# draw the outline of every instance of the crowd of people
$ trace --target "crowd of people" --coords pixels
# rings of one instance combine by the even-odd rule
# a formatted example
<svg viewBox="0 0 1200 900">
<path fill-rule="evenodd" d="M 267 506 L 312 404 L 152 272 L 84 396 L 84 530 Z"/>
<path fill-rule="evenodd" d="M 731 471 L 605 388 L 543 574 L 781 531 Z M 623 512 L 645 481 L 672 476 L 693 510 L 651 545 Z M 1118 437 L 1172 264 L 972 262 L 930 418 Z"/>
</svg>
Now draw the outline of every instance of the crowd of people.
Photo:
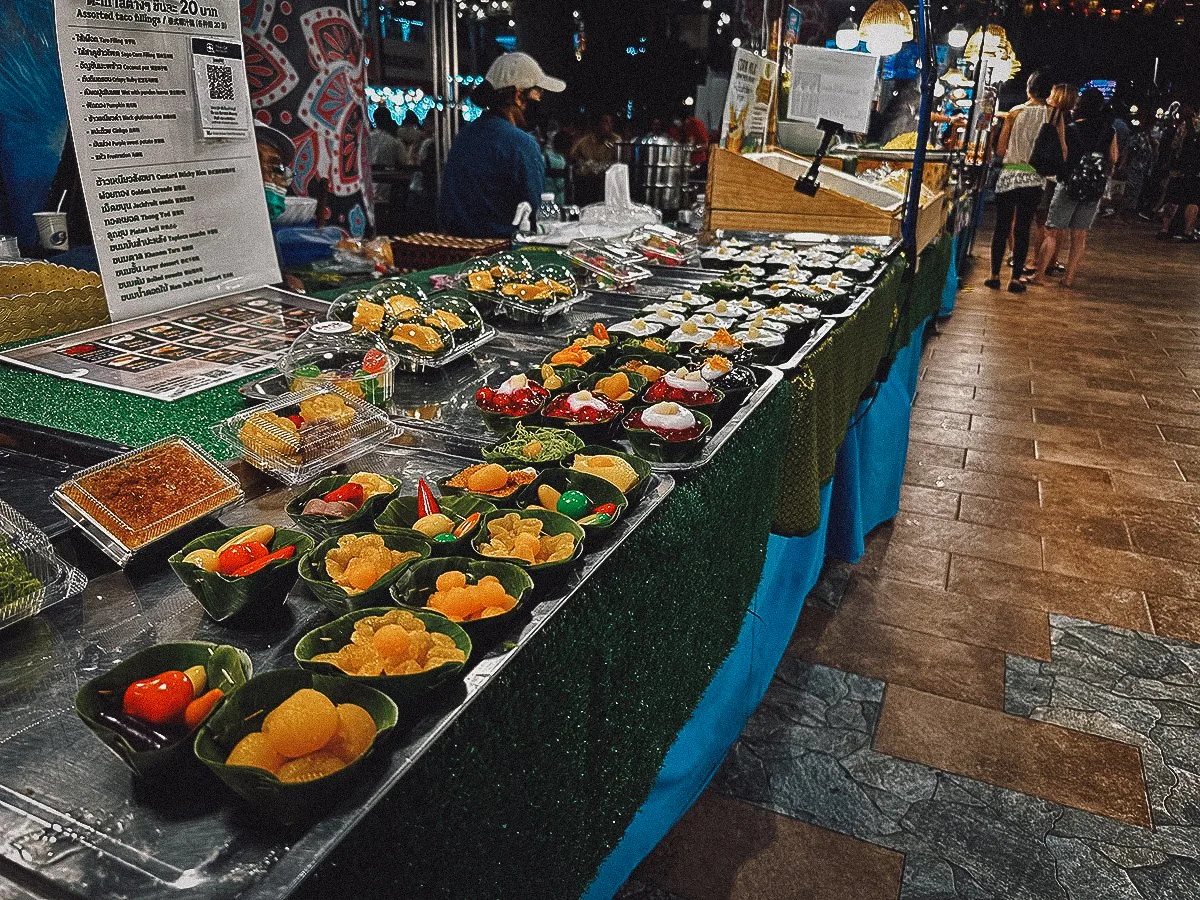
<svg viewBox="0 0 1200 900">
<path fill-rule="evenodd" d="M 604 112 L 589 122 L 544 120 L 533 112 L 545 91 L 560 92 L 566 84 L 545 74 L 535 60 L 522 52 L 499 56 L 472 98 L 484 113 L 460 130 L 447 159 L 439 197 L 435 193 L 435 149 L 431 130 L 425 126 L 400 128 L 383 105 L 375 109 L 371 148 L 378 232 L 395 233 L 398 226 L 410 231 L 436 227 L 454 234 L 482 237 L 511 237 L 514 231 L 513 211 L 522 200 L 537 208 L 542 193 L 552 193 L 560 206 L 581 206 L 603 200 L 606 171 L 619 159 L 619 144 L 634 139 L 633 123 Z M 665 136 L 694 146 L 691 164 L 702 168 L 707 161 L 709 134 L 706 124 L 684 107 L 671 122 L 656 118 L 648 124 L 648 133 Z"/>
<path fill-rule="evenodd" d="M 1073 287 L 1086 250 L 1088 233 L 1098 217 L 1135 215 L 1160 222 L 1157 239 L 1197 242 L 1197 213 L 1200 208 L 1200 118 L 1191 102 L 1174 103 L 1145 127 L 1133 128 L 1128 103 L 1108 103 L 1100 90 L 1053 82 L 1044 72 L 1034 72 L 1026 82 L 1026 100 L 1006 113 L 994 148 L 999 169 L 995 184 L 996 225 L 991 244 L 991 273 L 984 286 L 1000 290 L 1005 266 L 1011 271 L 1006 290 L 1017 294 L 1060 275 L 1062 288 Z"/>
</svg>

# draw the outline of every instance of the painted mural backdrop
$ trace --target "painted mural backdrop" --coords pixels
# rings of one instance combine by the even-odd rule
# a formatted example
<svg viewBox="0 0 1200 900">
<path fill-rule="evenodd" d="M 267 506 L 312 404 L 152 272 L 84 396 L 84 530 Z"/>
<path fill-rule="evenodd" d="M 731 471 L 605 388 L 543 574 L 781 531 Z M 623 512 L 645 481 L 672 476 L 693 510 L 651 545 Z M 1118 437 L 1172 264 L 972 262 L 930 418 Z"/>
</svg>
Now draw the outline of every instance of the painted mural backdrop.
<svg viewBox="0 0 1200 900">
<path fill-rule="evenodd" d="M 52 4 L 49 0 L 0 0 L 0 234 L 19 234 L 23 245 L 31 246 L 37 242 L 31 213 L 47 208 L 47 193 L 58 165 L 66 134 L 66 111 L 57 55 Z"/>
<path fill-rule="evenodd" d="M 356 235 L 362 235 L 371 224 L 370 186 L 365 95 L 366 61 L 364 56 L 362 7 L 360 0 L 345 0 L 339 5 L 317 0 L 241 0 L 242 28 L 251 98 L 257 120 L 289 134 L 296 148 L 294 191 L 304 196 L 318 195 L 320 178 L 328 182 L 333 223 Z"/>
</svg>

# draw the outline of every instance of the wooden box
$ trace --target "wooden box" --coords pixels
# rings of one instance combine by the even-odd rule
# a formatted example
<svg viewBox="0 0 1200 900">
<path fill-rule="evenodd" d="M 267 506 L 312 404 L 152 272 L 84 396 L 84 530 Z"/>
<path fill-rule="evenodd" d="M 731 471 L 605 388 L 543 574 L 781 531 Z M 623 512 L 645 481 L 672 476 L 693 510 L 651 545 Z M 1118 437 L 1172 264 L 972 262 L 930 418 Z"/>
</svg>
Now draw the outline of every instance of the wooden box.
<svg viewBox="0 0 1200 900">
<path fill-rule="evenodd" d="M 744 156 L 714 147 L 709 166 L 705 228 L 708 232 L 720 229 L 785 232 L 815 232 L 849 235 L 885 235 L 900 238 L 904 198 L 899 192 L 873 185 L 830 167 L 822 166 L 817 180 L 821 187 L 815 198 L 793 190 L 797 177 L 808 171 L 810 161 L 781 150 Z M 945 220 L 944 193 L 939 191 L 920 208 L 917 226 L 918 250 L 923 248 L 940 234 Z"/>
</svg>

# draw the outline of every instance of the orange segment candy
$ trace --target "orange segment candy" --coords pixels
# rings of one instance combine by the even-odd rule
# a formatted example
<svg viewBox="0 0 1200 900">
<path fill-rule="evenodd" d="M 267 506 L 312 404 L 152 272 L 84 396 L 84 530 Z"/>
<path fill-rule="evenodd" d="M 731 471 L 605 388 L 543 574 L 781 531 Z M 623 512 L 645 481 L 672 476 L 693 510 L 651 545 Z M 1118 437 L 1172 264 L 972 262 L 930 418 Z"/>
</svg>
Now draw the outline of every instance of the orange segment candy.
<svg viewBox="0 0 1200 900">
<path fill-rule="evenodd" d="M 265 716 L 262 726 L 262 732 L 276 751 L 284 757 L 295 758 L 307 755 L 325 746 L 337 731 L 340 720 L 333 702 L 323 694 L 311 688 L 305 688 L 298 691 Z"/>
<path fill-rule="evenodd" d="M 453 588 L 466 586 L 467 581 L 465 573 L 456 570 L 453 570 L 442 573 L 436 580 L 436 587 L 438 591 L 447 591 Z"/>
<path fill-rule="evenodd" d="M 275 750 L 270 741 L 260 732 L 253 732 L 242 738 L 235 746 L 226 759 L 225 765 L 257 767 L 276 775 L 288 760 Z"/>
<path fill-rule="evenodd" d="M 470 621 L 485 617 L 486 610 L 497 610 L 489 615 L 507 612 L 516 606 L 517 600 L 506 592 L 501 582 L 494 576 L 484 576 L 476 585 L 466 585 L 464 573 L 448 572 L 438 578 L 438 590 L 431 594 L 427 602 L 427 607 L 441 613 L 454 621 Z M 457 578 L 446 580 L 447 587 L 443 587 L 443 579 L 450 574 L 461 575 L 463 582 L 462 586 L 457 584 Z M 448 644 L 436 640 L 441 636 L 434 634 L 435 643 L 444 647 L 453 645 L 446 637 Z"/>
<path fill-rule="evenodd" d="M 340 723 L 338 731 L 323 750 L 337 757 L 347 764 L 353 762 L 369 748 L 375 737 L 377 731 L 373 718 L 363 707 L 348 702 L 337 706 Z"/>
<path fill-rule="evenodd" d="M 278 773 L 279 780 L 285 783 L 299 783 L 310 782 L 334 773 L 346 767 L 347 763 L 338 757 L 324 750 L 319 750 L 294 759 L 285 764 Z"/>
</svg>

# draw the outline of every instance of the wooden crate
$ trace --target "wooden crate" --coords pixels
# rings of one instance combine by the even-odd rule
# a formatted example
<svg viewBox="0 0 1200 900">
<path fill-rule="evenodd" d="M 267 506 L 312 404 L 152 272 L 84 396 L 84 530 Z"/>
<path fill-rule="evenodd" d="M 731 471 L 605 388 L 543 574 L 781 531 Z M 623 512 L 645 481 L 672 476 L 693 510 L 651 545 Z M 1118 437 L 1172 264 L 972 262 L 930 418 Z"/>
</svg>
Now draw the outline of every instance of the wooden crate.
<svg viewBox="0 0 1200 900">
<path fill-rule="evenodd" d="M 719 229 L 785 232 L 814 232 L 848 235 L 885 235 L 900 238 L 904 199 L 894 192 L 885 196 L 831 168 L 823 167 L 818 180 L 823 185 L 815 198 L 794 191 L 796 175 L 807 170 L 811 161 L 776 149 L 761 161 L 715 147 L 709 165 L 705 230 L 710 232 Z M 917 232 L 919 250 L 935 239 L 945 223 L 944 194 L 939 193 L 919 210 Z M 885 206 L 841 192 L 836 188 L 857 191 L 868 197 L 881 197 L 891 205 Z"/>
</svg>

